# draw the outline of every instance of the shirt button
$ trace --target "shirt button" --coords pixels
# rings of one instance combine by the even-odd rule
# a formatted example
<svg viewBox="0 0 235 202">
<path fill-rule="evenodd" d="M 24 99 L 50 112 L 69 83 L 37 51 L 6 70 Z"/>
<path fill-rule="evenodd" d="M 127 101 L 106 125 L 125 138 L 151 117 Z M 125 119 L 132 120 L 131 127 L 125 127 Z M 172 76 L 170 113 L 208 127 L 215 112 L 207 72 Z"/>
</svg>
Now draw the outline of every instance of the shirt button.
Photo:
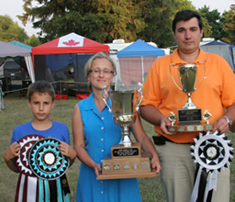
<svg viewBox="0 0 235 202">
<path fill-rule="evenodd" d="M 103 148 L 101 151 L 104 152 Z"/>
<path fill-rule="evenodd" d="M 103 194 L 103 191 L 101 191 L 101 194 Z"/>
<path fill-rule="evenodd" d="M 100 119 L 104 120 L 104 117 L 103 117 Z"/>
<path fill-rule="evenodd" d="M 101 141 L 103 141 L 103 138 L 101 138 Z"/>
<path fill-rule="evenodd" d="M 103 181 L 100 182 L 103 183 Z"/>
<path fill-rule="evenodd" d="M 101 127 L 102 131 L 104 128 L 105 127 Z"/>
</svg>

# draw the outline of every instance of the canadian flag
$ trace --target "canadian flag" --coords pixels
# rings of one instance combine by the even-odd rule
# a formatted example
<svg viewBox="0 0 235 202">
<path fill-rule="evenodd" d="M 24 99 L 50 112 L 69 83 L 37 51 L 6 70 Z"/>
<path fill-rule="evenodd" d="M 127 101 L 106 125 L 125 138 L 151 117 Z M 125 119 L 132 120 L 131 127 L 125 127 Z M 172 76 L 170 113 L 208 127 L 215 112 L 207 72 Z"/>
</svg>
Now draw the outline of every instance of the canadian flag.
<svg viewBox="0 0 235 202">
<path fill-rule="evenodd" d="M 59 38 L 58 48 L 59 47 L 82 47 L 84 43 L 84 37 L 81 36 L 74 33 L 70 33 L 72 34 L 69 34 Z"/>
</svg>

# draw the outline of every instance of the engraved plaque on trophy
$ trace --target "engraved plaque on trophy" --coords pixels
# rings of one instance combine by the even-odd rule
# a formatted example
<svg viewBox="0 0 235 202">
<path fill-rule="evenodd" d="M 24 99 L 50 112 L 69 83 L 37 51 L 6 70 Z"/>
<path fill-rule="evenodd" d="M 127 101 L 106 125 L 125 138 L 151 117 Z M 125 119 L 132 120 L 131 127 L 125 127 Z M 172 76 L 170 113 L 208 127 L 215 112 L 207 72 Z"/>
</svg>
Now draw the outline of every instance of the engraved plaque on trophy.
<svg viewBox="0 0 235 202">
<path fill-rule="evenodd" d="M 168 117 L 168 118 L 171 122 L 171 126 L 167 128 L 171 132 L 187 132 L 200 131 L 209 130 L 213 129 L 211 123 L 210 125 L 208 120 L 211 116 L 207 109 L 202 116 L 202 110 L 196 106 L 194 104 L 191 99 L 191 95 L 195 90 L 199 87 L 203 80 L 203 77 L 197 87 L 197 88 L 195 88 L 195 84 L 197 76 L 197 65 L 195 64 L 187 64 L 185 65 L 181 65 L 177 66 L 178 70 L 179 79 L 182 86 L 182 88 L 180 88 L 173 77 L 172 73 L 171 72 L 171 65 L 170 67 L 170 71 L 172 79 L 175 85 L 181 90 L 187 94 L 187 101 L 183 108 L 178 110 L 177 112 L 179 125 L 175 125 L 174 123 L 177 119 L 176 115 L 172 112 L 171 113 Z M 206 124 L 201 124 L 202 117 L 206 122 Z M 205 74 L 205 70 L 204 68 L 204 72 Z"/>
<path fill-rule="evenodd" d="M 150 160 L 148 153 L 142 153 L 140 143 L 133 143 L 129 136 L 129 127 L 135 122 L 139 107 L 143 97 L 142 84 L 139 84 L 139 88 L 135 90 L 128 90 L 128 89 L 120 91 L 106 91 L 106 86 L 104 86 L 102 92 L 104 101 L 110 112 L 113 112 L 113 117 L 114 123 L 122 127 L 122 137 L 119 143 L 112 146 L 111 149 L 111 154 L 108 154 L 103 160 L 102 173 L 96 179 L 118 179 L 125 178 L 148 177 L 155 177 L 156 173 L 151 171 Z M 107 103 L 105 97 L 108 94 L 111 100 L 111 109 Z"/>
</svg>

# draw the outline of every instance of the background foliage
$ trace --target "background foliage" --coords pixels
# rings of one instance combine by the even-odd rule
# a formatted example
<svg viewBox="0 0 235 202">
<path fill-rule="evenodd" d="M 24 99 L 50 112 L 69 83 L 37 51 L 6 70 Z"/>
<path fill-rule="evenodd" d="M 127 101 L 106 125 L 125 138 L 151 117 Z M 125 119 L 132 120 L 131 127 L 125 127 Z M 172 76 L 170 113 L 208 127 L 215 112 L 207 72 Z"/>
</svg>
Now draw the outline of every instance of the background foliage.
<svg viewBox="0 0 235 202">
<path fill-rule="evenodd" d="M 0 40 L 7 42 L 14 39 L 32 46 L 38 45 L 73 32 L 96 41 L 103 43 L 111 43 L 115 39 L 125 39 L 126 42 L 136 41 L 138 39 L 155 42 L 161 48 L 171 47 L 176 45 L 171 28 L 171 23 L 176 12 L 185 9 L 189 9 L 196 10 L 191 1 L 187 0 L 149 0 L 147 1 L 139 0 L 53 0 L 23 0 L 24 13 L 18 17 L 23 23 L 32 22 L 34 28 L 38 28 L 42 31 L 38 32 L 38 37 L 34 36 L 30 38 L 25 34 L 24 30 L 11 20 L 9 16 L 0 16 Z M 197 10 L 203 16 L 204 30 L 204 37 L 209 37 L 224 41 L 235 45 L 235 26 L 234 22 L 235 12 L 235 6 L 232 4 L 230 10 L 220 14 L 217 9 L 210 11 L 209 6 L 203 7 Z"/>
</svg>

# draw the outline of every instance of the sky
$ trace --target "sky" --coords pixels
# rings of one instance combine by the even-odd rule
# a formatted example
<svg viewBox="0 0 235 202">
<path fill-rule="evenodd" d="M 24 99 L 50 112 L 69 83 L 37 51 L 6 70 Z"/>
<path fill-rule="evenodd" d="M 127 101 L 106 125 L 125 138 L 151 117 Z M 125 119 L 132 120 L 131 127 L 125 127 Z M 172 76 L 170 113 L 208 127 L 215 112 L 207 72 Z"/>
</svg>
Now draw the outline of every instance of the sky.
<svg viewBox="0 0 235 202">
<path fill-rule="evenodd" d="M 0 11 L 0 15 L 7 15 L 11 17 L 14 22 L 18 22 L 19 26 L 25 29 L 25 30 L 29 37 L 31 37 L 34 33 L 37 37 L 37 34 L 36 33 L 40 30 L 38 29 L 34 29 L 32 28 L 32 24 L 28 22 L 26 25 L 26 27 L 20 22 L 16 16 L 18 15 L 22 15 L 24 11 L 23 10 L 23 0 L 5 0 L 1 2 Z M 205 5 L 210 7 L 210 11 L 217 9 L 221 14 L 225 11 L 231 10 L 230 9 L 231 4 L 235 4 L 235 0 L 190 0 L 192 3 L 196 8 L 200 8 L 204 6 Z"/>
</svg>

